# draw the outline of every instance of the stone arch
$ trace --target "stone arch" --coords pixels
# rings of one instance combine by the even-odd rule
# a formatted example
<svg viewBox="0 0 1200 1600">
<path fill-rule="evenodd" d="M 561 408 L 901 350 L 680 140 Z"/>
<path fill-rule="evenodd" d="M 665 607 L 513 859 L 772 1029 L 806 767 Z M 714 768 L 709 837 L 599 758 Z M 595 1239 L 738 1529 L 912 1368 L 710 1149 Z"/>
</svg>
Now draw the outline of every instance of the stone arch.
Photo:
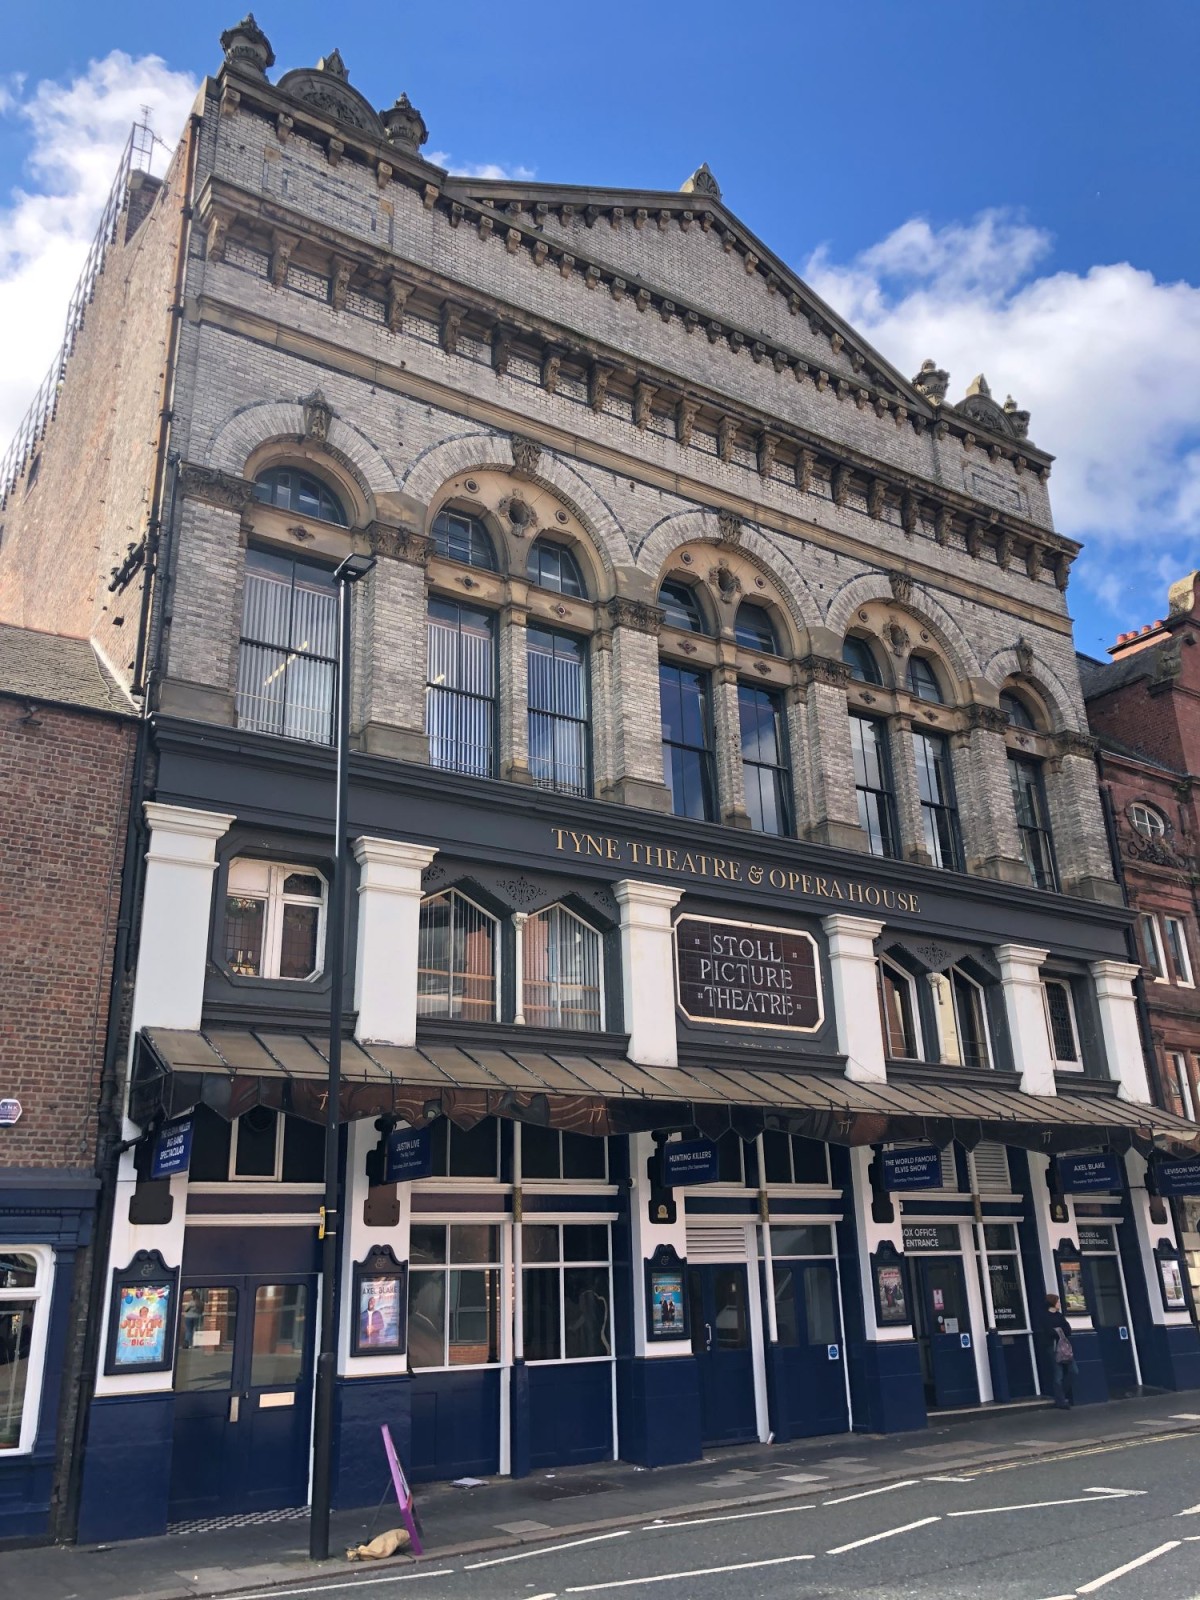
<svg viewBox="0 0 1200 1600">
<path fill-rule="evenodd" d="M 775 584 L 787 605 L 793 627 L 803 642 L 821 623 L 820 610 L 807 583 L 787 552 L 768 540 L 756 525 L 742 521 L 739 538 L 731 547 L 745 557 Z M 691 543 L 721 544 L 721 526 L 717 512 L 699 508 L 669 514 L 651 527 L 634 549 L 635 560 L 646 576 L 657 586 L 671 555 L 682 546 Z"/>
<path fill-rule="evenodd" d="M 249 457 L 263 446 L 278 440 L 305 441 L 304 407 L 299 403 L 268 401 L 242 408 L 225 421 L 212 437 L 203 463 L 241 477 Z M 336 415 L 332 416 L 326 440 L 307 439 L 307 443 L 323 448 L 356 478 L 364 492 L 371 497 L 397 493 L 398 486 L 395 475 L 379 449 L 358 429 Z"/>
<path fill-rule="evenodd" d="M 996 651 L 987 661 L 984 668 L 984 676 L 999 692 L 1010 677 L 1028 683 L 1042 699 L 1050 715 L 1053 730 L 1073 729 L 1086 731 L 1085 721 L 1076 713 L 1077 698 L 1054 669 L 1034 650 L 1031 660 L 1026 656 L 1027 667 L 1022 660 L 1024 652 L 1018 653 L 1016 646 L 1006 646 Z"/>
<path fill-rule="evenodd" d="M 941 649 L 959 684 L 965 689 L 969 679 L 983 677 L 983 670 L 975 651 L 963 630 L 933 593 L 926 587 L 914 582 L 908 600 L 897 600 L 889 577 L 883 572 L 869 572 L 850 580 L 830 599 L 824 625 L 840 639 L 852 625 L 855 611 L 870 601 L 882 601 L 908 613 L 928 629 Z"/>
<path fill-rule="evenodd" d="M 541 448 L 532 469 L 524 473 L 525 478 L 556 496 L 576 515 L 592 542 L 599 561 L 610 576 L 630 565 L 630 543 L 612 509 L 579 472 L 550 450 Z M 402 491 L 428 508 L 446 482 L 465 472 L 492 467 L 510 471 L 515 467 L 510 435 L 481 431 L 442 441 L 425 449 L 410 466 L 401 483 Z"/>
</svg>

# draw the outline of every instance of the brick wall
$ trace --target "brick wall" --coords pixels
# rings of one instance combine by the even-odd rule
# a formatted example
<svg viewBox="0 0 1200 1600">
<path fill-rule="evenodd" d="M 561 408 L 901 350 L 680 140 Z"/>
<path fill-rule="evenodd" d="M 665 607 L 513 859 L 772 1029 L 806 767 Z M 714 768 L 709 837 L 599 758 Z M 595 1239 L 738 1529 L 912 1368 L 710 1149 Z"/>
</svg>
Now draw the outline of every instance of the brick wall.
<svg viewBox="0 0 1200 1600">
<path fill-rule="evenodd" d="M 0 1095 L 19 1098 L 24 1113 L 15 1127 L 0 1129 L 0 1166 L 90 1169 L 95 1155 L 95 1122 L 119 897 L 127 803 L 136 726 L 134 722 L 39 704 L 30 716 L 24 702 L 0 694 L 0 971 Z"/>
</svg>

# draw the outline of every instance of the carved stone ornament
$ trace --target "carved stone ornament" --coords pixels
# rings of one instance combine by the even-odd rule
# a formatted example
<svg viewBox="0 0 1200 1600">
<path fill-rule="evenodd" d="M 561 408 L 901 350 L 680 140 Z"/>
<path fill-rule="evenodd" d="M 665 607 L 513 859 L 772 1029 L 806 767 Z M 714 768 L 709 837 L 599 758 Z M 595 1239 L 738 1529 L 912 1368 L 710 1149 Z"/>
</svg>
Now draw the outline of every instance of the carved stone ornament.
<svg viewBox="0 0 1200 1600">
<path fill-rule="evenodd" d="M 241 22 L 223 32 L 219 40 L 227 65 L 260 75 L 265 75 L 265 70 L 274 65 L 275 57 L 268 38 L 258 26 L 252 13 L 247 13 Z"/>
<path fill-rule="evenodd" d="M 533 531 L 539 523 L 536 512 L 520 494 L 513 494 L 502 499 L 497 506 L 497 514 L 504 519 L 517 537 L 525 537 Z"/>
<path fill-rule="evenodd" d="M 664 621 L 664 614 L 659 607 L 624 596 L 615 596 L 607 602 L 606 611 L 612 625 L 657 637 Z"/>
<path fill-rule="evenodd" d="M 1031 675 L 1034 664 L 1034 652 L 1032 647 L 1025 638 L 1021 637 L 1016 641 L 1015 652 L 1021 674 L 1027 677 Z"/>
<path fill-rule="evenodd" d="M 1004 736 L 1008 727 L 1008 721 L 1003 711 L 996 707 L 973 703 L 967 709 L 967 720 L 969 727 Z"/>
<path fill-rule="evenodd" d="M 875 521 L 884 518 L 886 507 L 886 486 L 880 478 L 873 478 L 870 482 L 868 493 L 868 513 Z"/>
<path fill-rule="evenodd" d="M 970 556 L 977 558 L 980 554 L 982 547 L 982 530 L 981 525 L 977 519 L 971 519 L 968 523 L 965 535 L 965 547 Z"/>
<path fill-rule="evenodd" d="M 940 546 L 945 546 L 949 542 L 951 522 L 951 514 L 948 507 L 944 505 L 938 505 L 935 511 L 934 524 L 934 534 L 936 543 Z"/>
<path fill-rule="evenodd" d="M 206 253 L 208 261 L 219 262 L 224 260 L 229 227 L 231 219 L 228 214 L 213 209 L 208 216 L 206 222 Z"/>
<path fill-rule="evenodd" d="M 911 641 L 908 631 L 898 622 L 891 620 L 885 626 L 883 630 L 883 636 L 892 652 L 898 659 L 902 659 L 908 652 Z"/>
<path fill-rule="evenodd" d="M 255 501 L 255 485 L 249 481 L 207 466 L 185 462 L 180 465 L 180 492 L 186 497 L 226 509 L 242 511 Z"/>
<path fill-rule="evenodd" d="M 299 241 L 297 236 L 278 230 L 273 230 L 271 235 L 270 280 L 275 287 L 282 287 L 286 282 L 291 256 Z"/>
<path fill-rule="evenodd" d="M 770 478 L 773 473 L 775 459 L 779 441 L 776 435 L 765 430 L 759 435 L 757 449 L 757 460 L 759 475 L 764 478 Z"/>
<path fill-rule="evenodd" d="M 955 958 L 953 952 L 943 945 L 931 941 L 920 945 L 910 946 L 911 952 L 930 972 L 943 972 L 953 965 Z"/>
<path fill-rule="evenodd" d="M 994 399 L 986 379 L 981 372 L 968 387 L 965 396 L 954 408 L 959 414 L 986 429 L 1005 437 L 1019 437 L 1008 414 Z"/>
<path fill-rule="evenodd" d="M 653 399 L 658 391 L 657 386 L 640 380 L 636 385 L 634 398 L 633 419 L 636 427 L 644 430 L 651 420 Z"/>
<path fill-rule="evenodd" d="M 797 454 L 795 466 L 796 488 L 800 493 L 810 493 L 812 488 L 815 464 L 815 455 L 811 450 L 803 449 Z"/>
<path fill-rule="evenodd" d="M 459 336 L 465 315 L 465 307 L 447 299 L 441 306 L 440 333 L 440 342 L 443 350 L 448 356 L 457 354 Z"/>
<path fill-rule="evenodd" d="M 722 416 L 718 424 L 717 439 L 717 452 L 720 460 L 724 463 L 732 463 L 737 431 L 737 423 L 734 418 L 727 416 Z"/>
<path fill-rule="evenodd" d="M 848 502 L 850 486 L 850 473 L 848 469 L 840 465 L 835 467 L 831 476 L 831 498 L 834 504 L 843 508 Z"/>
<path fill-rule="evenodd" d="M 394 276 L 389 279 L 387 287 L 387 324 L 392 333 L 402 332 L 405 308 L 411 295 L 413 286 Z"/>
<path fill-rule="evenodd" d="M 591 409 L 598 413 L 603 411 L 609 383 L 613 374 L 612 367 L 600 362 L 594 361 L 589 368 L 588 377 L 588 399 Z"/>
<path fill-rule="evenodd" d="M 1071 564 L 1071 557 L 1065 552 L 1059 552 L 1054 557 L 1052 570 L 1056 587 L 1060 592 L 1064 592 L 1068 587 Z"/>
<path fill-rule="evenodd" d="M 1006 397 L 1003 409 L 1011 432 L 1019 439 L 1027 439 L 1030 419 L 1030 413 L 1019 408 L 1011 395 Z"/>
<path fill-rule="evenodd" d="M 743 591 L 740 579 L 726 563 L 722 562 L 709 571 L 708 581 L 723 604 L 732 605 Z"/>
<path fill-rule="evenodd" d="M 380 119 L 388 142 L 415 155 L 428 140 L 428 128 L 420 112 L 411 103 L 406 93 L 402 93 L 390 108 L 381 113 Z"/>
<path fill-rule="evenodd" d="M 676 410 L 676 440 L 683 447 L 688 447 L 691 443 L 694 424 L 699 404 L 683 397 L 678 403 Z"/>
<path fill-rule="evenodd" d="M 334 50 L 314 68 L 298 68 L 284 74 L 277 85 L 279 92 L 305 105 L 318 115 L 352 129 L 382 143 L 386 135 L 382 122 L 368 101 L 350 85 L 346 69 L 339 52 Z"/>
<path fill-rule="evenodd" d="M 372 522 L 366 529 L 371 552 L 378 557 L 389 560 L 394 560 L 420 567 L 427 566 L 431 543 L 428 538 L 414 529 L 377 522 Z"/>
<path fill-rule="evenodd" d="M 887 574 L 893 597 L 897 603 L 907 606 L 911 604 L 913 589 L 913 580 L 910 574 L 894 571 Z"/>
<path fill-rule="evenodd" d="M 699 194 L 720 200 L 722 191 L 707 163 L 703 163 L 681 186 L 681 192 Z"/>
<path fill-rule="evenodd" d="M 803 687 L 816 683 L 845 689 L 849 687 L 852 681 L 851 669 L 844 661 L 813 654 L 798 660 L 795 670 L 798 684 Z"/>
<path fill-rule="evenodd" d="M 513 332 L 502 323 L 497 323 L 491 332 L 491 360 L 493 369 L 498 376 L 505 376 L 509 369 L 513 346 Z"/>
<path fill-rule="evenodd" d="M 563 357 L 561 353 L 549 348 L 543 356 L 541 367 L 541 379 L 543 387 L 547 393 L 552 395 L 557 392 Z"/>
<path fill-rule="evenodd" d="M 1052 736 L 1053 742 L 1060 757 L 1074 757 L 1092 760 L 1098 747 L 1098 741 L 1090 735 L 1074 730 L 1066 729 L 1058 732 Z"/>
<path fill-rule="evenodd" d="M 933 359 L 925 359 L 919 371 L 912 380 L 913 387 L 934 405 L 939 406 L 944 402 L 949 383 L 949 375 L 947 371 L 938 368 Z"/>
<path fill-rule="evenodd" d="M 333 411 L 319 386 L 300 400 L 303 407 L 305 437 L 323 442 L 328 440 Z"/>
<path fill-rule="evenodd" d="M 513 434 L 511 438 L 514 476 L 525 479 L 531 479 L 537 472 L 542 453 L 542 447 L 536 442 L 526 437 Z"/>
<path fill-rule="evenodd" d="M 916 532 L 919 519 L 919 501 L 913 493 L 906 493 L 903 497 L 901 505 L 901 516 L 902 528 L 906 535 L 911 536 Z"/>
<path fill-rule="evenodd" d="M 743 531 L 743 525 L 741 517 L 737 513 L 727 510 L 720 510 L 718 514 L 718 539 L 721 544 L 726 546 L 735 547 L 740 544 Z"/>
</svg>

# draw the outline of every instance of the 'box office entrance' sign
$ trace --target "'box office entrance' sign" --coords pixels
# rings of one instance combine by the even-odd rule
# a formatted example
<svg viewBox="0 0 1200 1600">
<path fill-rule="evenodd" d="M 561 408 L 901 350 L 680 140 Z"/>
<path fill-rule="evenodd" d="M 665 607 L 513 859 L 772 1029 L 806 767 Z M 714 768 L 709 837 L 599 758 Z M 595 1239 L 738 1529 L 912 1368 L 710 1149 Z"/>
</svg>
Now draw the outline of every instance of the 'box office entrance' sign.
<svg viewBox="0 0 1200 1600">
<path fill-rule="evenodd" d="M 708 1023 L 812 1032 L 820 1027 L 824 1018 L 816 943 L 811 935 L 800 930 L 685 916 L 676 925 L 678 1003 L 689 1020 Z"/>
</svg>

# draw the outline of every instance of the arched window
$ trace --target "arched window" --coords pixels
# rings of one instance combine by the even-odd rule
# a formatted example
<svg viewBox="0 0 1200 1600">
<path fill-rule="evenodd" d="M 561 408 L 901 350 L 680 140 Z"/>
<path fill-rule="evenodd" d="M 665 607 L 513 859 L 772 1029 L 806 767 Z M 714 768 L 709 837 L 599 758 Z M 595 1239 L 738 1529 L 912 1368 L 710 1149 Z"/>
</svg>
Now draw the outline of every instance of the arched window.
<svg viewBox="0 0 1200 1600">
<path fill-rule="evenodd" d="M 579 565 L 572 551 L 565 546 L 539 537 L 529 550 L 528 579 L 539 587 L 571 597 L 583 599 L 587 597 L 586 585 Z"/>
<path fill-rule="evenodd" d="M 788 757 L 784 700 L 780 692 L 740 681 L 737 686 L 740 735 L 746 808 L 753 828 L 766 833 L 784 835 L 792 831 L 792 793 Z"/>
<path fill-rule="evenodd" d="M 343 504 L 334 491 L 310 473 L 292 467 L 275 467 L 261 473 L 255 482 L 255 498 L 261 502 L 283 510 L 333 523 L 339 526 L 348 526 L 348 519 Z"/>
<path fill-rule="evenodd" d="M 779 645 L 772 621 L 765 608 L 750 601 L 744 601 L 738 608 L 735 621 L 735 634 L 737 643 L 745 648 L 768 654 L 779 654 Z"/>
<path fill-rule="evenodd" d="M 880 959 L 877 966 L 885 1049 L 888 1059 L 918 1059 L 920 1055 L 920 1040 L 917 1008 L 912 978 L 900 968 L 887 959 Z"/>
<path fill-rule="evenodd" d="M 424 900 L 419 919 L 417 1015 L 494 1021 L 496 1014 L 496 920 L 454 889 Z"/>
<path fill-rule="evenodd" d="M 601 974 L 602 941 L 599 932 L 562 906 L 554 906 L 528 917 L 523 934 L 523 1011 L 527 1025 L 597 1032 L 603 1025 Z"/>
<path fill-rule="evenodd" d="M 711 679 L 708 673 L 660 661 L 660 702 L 665 782 L 671 793 L 673 814 L 708 821 L 717 820 L 714 724 L 711 701 Z"/>
<path fill-rule="evenodd" d="M 324 878 L 312 868 L 239 858 L 231 862 L 228 873 L 223 934 L 223 956 L 231 971 L 239 977 L 303 980 L 313 977 L 321 971 L 326 887 Z"/>
<path fill-rule="evenodd" d="M 1033 715 L 1023 700 L 1016 694 L 1010 691 L 1003 691 L 999 697 L 999 705 L 1010 727 L 1032 731 L 1036 728 Z"/>
<path fill-rule="evenodd" d="M 665 613 L 665 622 L 669 628 L 706 635 L 710 632 L 694 590 L 682 583 L 669 581 L 662 584 L 659 592 L 658 603 Z"/>
<path fill-rule="evenodd" d="M 944 698 L 936 675 L 932 666 L 926 657 L 914 654 L 909 658 L 906 676 L 908 691 L 921 700 L 933 703 L 942 703 Z"/>
<path fill-rule="evenodd" d="M 496 731 L 496 659 L 493 614 L 432 595 L 428 607 L 428 678 L 426 698 L 426 729 L 429 742 L 429 759 L 432 766 L 489 778 L 494 775 Z"/>
<path fill-rule="evenodd" d="M 857 681 L 882 686 L 882 676 L 872 649 L 865 640 L 855 636 L 847 636 L 844 641 L 842 651 L 843 662 L 849 667 L 853 678 Z"/>
<path fill-rule="evenodd" d="M 443 510 L 435 519 L 431 529 L 431 540 L 434 551 L 439 556 L 478 568 L 491 571 L 496 570 L 496 559 L 490 538 L 478 519 L 465 513 L 452 510 Z"/>
<path fill-rule="evenodd" d="M 1166 822 L 1161 813 L 1145 803 L 1135 802 L 1129 807 L 1129 815 L 1133 827 L 1148 840 L 1155 840 L 1162 838 L 1166 831 Z"/>
<path fill-rule="evenodd" d="M 872 855 L 890 857 L 898 855 L 899 837 L 887 729 L 884 720 L 851 713 L 850 727 L 859 819 Z"/>
<path fill-rule="evenodd" d="M 982 987 L 962 969 L 956 966 L 947 973 L 932 973 L 929 980 L 935 1003 L 941 1059 L 945 1063 L 987 1070 L 992 1064 L 986 1005 Z"/>
</svg>

